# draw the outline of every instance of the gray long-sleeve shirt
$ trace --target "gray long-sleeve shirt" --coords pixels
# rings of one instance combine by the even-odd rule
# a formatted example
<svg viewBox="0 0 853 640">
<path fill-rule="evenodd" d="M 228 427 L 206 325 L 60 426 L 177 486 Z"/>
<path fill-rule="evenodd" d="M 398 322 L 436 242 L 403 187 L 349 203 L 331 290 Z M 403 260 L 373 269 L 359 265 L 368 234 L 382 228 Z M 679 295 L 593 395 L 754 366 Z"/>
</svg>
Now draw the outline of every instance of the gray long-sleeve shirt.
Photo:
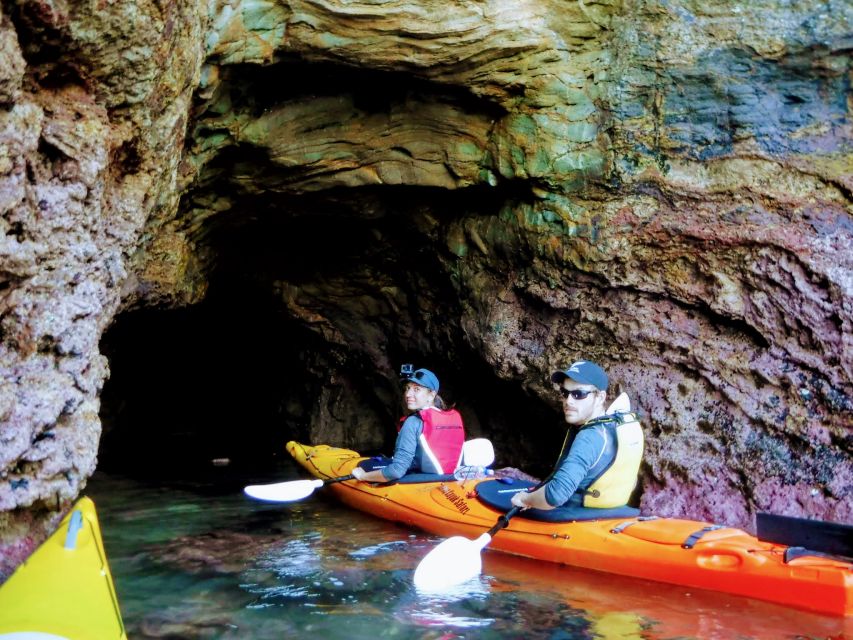
<svg viewBox="0 0 853 640">
<path fill-rule="evenodd" d="M 418 453 L 419 443 L 419 438 L 423 430 L 423 420 L 417 415 L 410 415 L 404 422 L 398 434 L 391 463 L 381 470 L 384 477 L 389 481 L 398 479 L 404 475 L 411 469 L 418 466 L 421 457 Z"/>
<path fill-rule="evenodd" d="M 580 430 L 568 452 L 558 463 L 558 468 L 545 487 L 545 498 L 549 505 L 556 507 L 561 506 L 570 500 L 577 490 L 588 488 L 599 474 L 610 465 L 616 454 L 616 446 L 612 439 L 607 437 L 605 428 L 599 425 Z"/>
</svg>

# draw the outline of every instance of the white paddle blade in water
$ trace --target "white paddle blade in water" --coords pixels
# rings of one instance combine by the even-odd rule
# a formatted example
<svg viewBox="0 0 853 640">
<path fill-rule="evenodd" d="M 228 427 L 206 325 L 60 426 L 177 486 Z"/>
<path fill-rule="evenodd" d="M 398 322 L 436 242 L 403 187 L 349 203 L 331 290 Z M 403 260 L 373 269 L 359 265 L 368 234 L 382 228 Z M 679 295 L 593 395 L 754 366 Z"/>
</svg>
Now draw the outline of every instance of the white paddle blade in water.
<svg viewBox="0 0 853 640">
<path fill-rule="evenodd" d="M 488 533 L 484 533 L 474 541 L 456 535 L 444 541 L 426 555 L 415 570 L 414 577 L 414 583 L 417 589 L 424 591 L 441 591 L 462 583 L 480 574 L 482 570 L 481 550 L 490 542 L 491 537 Z"/>
<path fill-rule="evenodd" d="M 244 488 L 244 493 L 250 497 L 260 500 L 271 502 L 288 502 L 298 500 L 306 497 L 310 495 L 318 488 L 323 486 L 324 482 L 318 478 L 314 480 L 302 480 L 260 485 L 249 485 Z"/>
</svg>

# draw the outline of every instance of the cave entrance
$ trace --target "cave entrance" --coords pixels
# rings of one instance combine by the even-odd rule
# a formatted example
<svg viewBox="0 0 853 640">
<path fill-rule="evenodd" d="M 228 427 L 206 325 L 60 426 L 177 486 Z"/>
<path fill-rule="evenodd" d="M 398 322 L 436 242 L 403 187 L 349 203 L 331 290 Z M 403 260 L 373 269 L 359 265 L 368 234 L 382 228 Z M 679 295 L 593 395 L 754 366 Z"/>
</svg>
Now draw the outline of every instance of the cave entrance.
<svg viewBox="0 0 853 640">
<path fill-rule="evenodd" d="M 103 338 L 102 347 L 110 361 L 111 375 L 103 390 L 101 416 L 105 428 L 98 460 L 100 469 L 142 475 L 158 475 L 169 469 L 172 474 L 185 470 L 188 475 L 222 461 L 238 465 L 268 465 L 284 447 L 279 437 L 284 420 L 297 421 L 303 416 L 287 414 L 301 407 L 286 404 L 287 392 L 305 383 L 305 377 L 299 370 L 300 348 L 312 337 L 285 318 L 265 299 L 235 286 L 231 291 L 222 283 L 200 304 L 184 309 L 134 311 L 120 316 Z"/>
<path fill-rule="evenodd" d="M 209 286 L 204 300 L 187 308 L 133 310 L 120 315 L 102 338 L 102 350 L 110 361 L 111 375 L 103 390 L 101 415 L 104 428 L 98 466 L 105 470 L 156 478 L 195 475 L 226 459 L 230 468 L 259 469 L 275 466 L 285 459 L 284 444 L 290 439 L 348 446 L 368 454 L 393 451 L 395 421 L 401 412 L 396 372 L 404 361 L 441 371 L 443 395 L 463 412 L 470 437 L 487 435 L 500 447 L 498 464 L 518 466 L 531 463 L 533 472 L 541 472 L 541 458 L 521 453 L 546 451 L 560 435 L 550 436 L 536 425 L 559 422 L 553 410 L 510 383 L 501 382 L 466 341 L 458 324 L 460 301 L 449 279 L 443 235 L 435 231 L 461 215 L 492 215 L 500 203 L 472 191 L 463 198 L 443 192 L 412 195 L 411 190 L 384 189 L 381 198 L 370 192 L 361 198 L 303 197 L 287 201 L 242 203 L 240 215 L 230 213 L 205 232 L 205 251 L 210 257 Z M 424 319 L 440 311 L 441 321 Z"/>
</svg>

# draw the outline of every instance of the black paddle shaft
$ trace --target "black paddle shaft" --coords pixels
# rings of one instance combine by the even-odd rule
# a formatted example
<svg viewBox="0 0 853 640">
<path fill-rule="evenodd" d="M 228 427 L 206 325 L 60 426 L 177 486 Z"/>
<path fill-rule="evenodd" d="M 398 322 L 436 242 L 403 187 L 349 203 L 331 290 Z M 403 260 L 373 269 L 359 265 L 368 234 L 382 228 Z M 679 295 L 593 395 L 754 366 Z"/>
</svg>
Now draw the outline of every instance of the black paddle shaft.
<svg viewBox="0 0 853 640">
<path fill-rule="evenodd" d="M 336 477 L 323 480 L 324 486 L 330 484 L 349 480 L 354 479 L 354 476 L 351 474 L 343 476 Z"/>
<path fill-rule="evenodd" d="M 524 508 L 515 506 L 498 518 L 498 519 L 494 526 L 487 532 L 490 536 L 494 536 L 500 530 L 508 526 L 509 520 L 520 512 Z M 547 477 L 546 480 L 541 481 L 534 487 L 527 489 L 528 492 L 533 492 L 544 486 L 547 482 Z"/>
<path fill-rule="evenodd" d="M 520 512 L 522 507 L 514 507 L 498 518 L 494 526 L 487 532 L 490 537 L 494 536 L 500 530 L 508 526 L 510 519 Z"/>
</svg>

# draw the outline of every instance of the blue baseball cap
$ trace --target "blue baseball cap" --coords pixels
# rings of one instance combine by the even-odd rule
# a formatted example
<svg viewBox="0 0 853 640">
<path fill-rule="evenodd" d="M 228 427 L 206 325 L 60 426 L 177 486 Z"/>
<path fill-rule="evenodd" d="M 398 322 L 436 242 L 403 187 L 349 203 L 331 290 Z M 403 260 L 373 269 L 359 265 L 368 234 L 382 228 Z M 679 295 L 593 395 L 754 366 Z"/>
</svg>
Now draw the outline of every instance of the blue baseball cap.
<svg viewBox="0 0 853 640">
<path fill-rule="evenodd" d="M 551 374 L 551 381 L 555 384 L 561 385 L 568 378 L 582 384 L 589 384 L 594 386 L 598 389 L 604 391 L 608 388 L 608 377 L 604 370 L 597 364 L 587 361 L 577 361 L 564 371 L 558 371 Z"/>
<path fill-rule="evenodd" d="M 439 387 L 439 381 L 435 374 L 428 370 L 423 368 L 410 372 L 406 371 L 405 368 L 401 374 L 401 378 L 407 382 L 411 382 L 429 389 L 438 393 Z"/>
</svg>

